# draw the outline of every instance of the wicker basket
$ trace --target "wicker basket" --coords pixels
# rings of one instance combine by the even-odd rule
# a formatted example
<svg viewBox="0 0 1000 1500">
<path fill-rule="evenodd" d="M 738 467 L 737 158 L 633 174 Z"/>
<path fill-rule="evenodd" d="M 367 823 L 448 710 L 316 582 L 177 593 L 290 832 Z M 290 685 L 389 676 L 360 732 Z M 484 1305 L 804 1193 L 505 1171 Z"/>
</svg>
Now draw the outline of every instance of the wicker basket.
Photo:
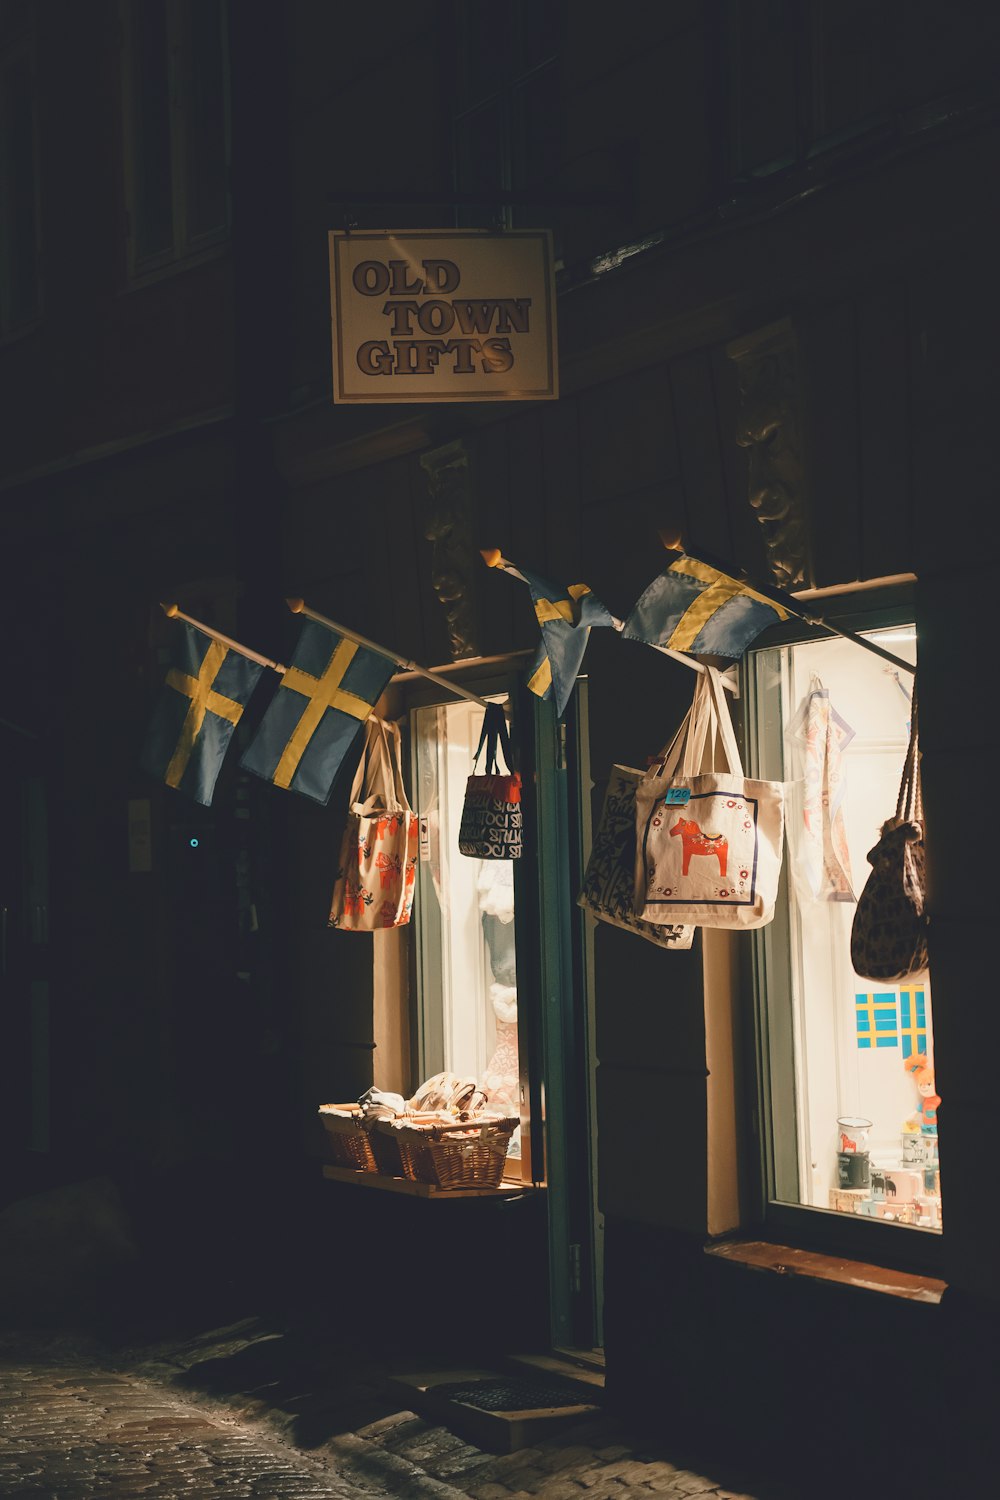
<svg viewBox="0 0 1000 1500">
<path fill-rule="evenodd" d="M 319 1114 L 326 1131 L 326 1142 L 329 1158 L 333 1164 L 367 1172 L 378 1172 L 380 1168 L 377 1162 L 368 1130 L 363 1126 L 361 1111 L 357 1105 L 324 1105 L 319 1107 Z"/>
<path fill-rule="evenodd" d="M 431 1184 L 442 1189 L 478 1188 L 497 1188 L 501 1183 L 511 1136 L 518 1123 L 517 1118 L 493 1118 L 450 1125 L 381 1122 L 374 1132 L 396 1142 L 403 1176 L 410 1180 Z"/>
<path fill-rule="evenodd" d="M 376 1122 L 372 1121 L 366 1128 L 368 1137 L 373 1151 L 377 1170 L 381 1175 L 388 1176 L 401 1177 L 405 1175 L 403 1169 L 398 1142 L 394 1133 L 376 1128 Z"/>
</svg>

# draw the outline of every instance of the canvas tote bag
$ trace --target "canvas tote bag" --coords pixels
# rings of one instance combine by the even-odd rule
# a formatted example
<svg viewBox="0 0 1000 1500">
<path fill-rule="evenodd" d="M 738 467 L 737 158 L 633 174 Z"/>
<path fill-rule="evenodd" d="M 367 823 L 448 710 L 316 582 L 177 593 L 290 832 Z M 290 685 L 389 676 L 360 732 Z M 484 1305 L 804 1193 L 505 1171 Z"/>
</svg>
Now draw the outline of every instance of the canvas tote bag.
<svg viewBox="0 0 1000 1500">
<path fill-rule="evenodd" d="M 328 924 L 345 931 L 371 931 L 405 925 L 411 918 L 418 844 L 418 819 L 409 806 L 403 786 L 399 727 L 372 717 L 366 723 L 364 748 L 353 783 Z"/>
<path fill-rule="evenodd" d="M 782 856 L 784 809 L 784 784 L 745 777 L 719 672 L 707 664 L 697 683 L 692 706 L 659 765 L 647 772 L 636 789 L 637 839 L 633 911 L 643 920 L 664 923 L 690 922 L 701 927 L 747 929 L 763 926 L 773 919 Z"/>
<path fill-rule="evenodd" d="M 469 857 L 483 859 L 515 859 L 521 857 L 522 847 L 521 776 L 511 769 L 512 755 L 503 707 L 498 703 L 490 703 L 486 707 L 481 735 L 473 761 L 474 773 L 468 777 L 458 839 L 459 853 Z M 486 749 L 485 774 L 476 773 L 476 766 L 485 745 Z M 505 773 L 498 770 L 498 757 L 501 751 L 508 769 Z"/>
<path fill-rule="evenodd" d="M 691 949 L 694 925 L 643 921 L 634 915 L 633 906 L 636 830 L 636 789 L 644 774 L 641 770 L 621 765 L 612 765 L 599 823 L 594 838 L 578 903 L 603 922 L 632 932 L 662 947 L 677 950 Z"/>
<path fill-rule="evenodd" d="M 926 908 L 926 874 L 919 758 L 916 685 L 913 689 L 910 735 L 895 815 L 883 824 L 879 841 L 866 857 L 873 868 L 858 900 L 851 932 L 851 961 L 856 973 L 863 978 L 892 984 L 921 973 L 928 968 L 928 916 Z"/>
</svg>

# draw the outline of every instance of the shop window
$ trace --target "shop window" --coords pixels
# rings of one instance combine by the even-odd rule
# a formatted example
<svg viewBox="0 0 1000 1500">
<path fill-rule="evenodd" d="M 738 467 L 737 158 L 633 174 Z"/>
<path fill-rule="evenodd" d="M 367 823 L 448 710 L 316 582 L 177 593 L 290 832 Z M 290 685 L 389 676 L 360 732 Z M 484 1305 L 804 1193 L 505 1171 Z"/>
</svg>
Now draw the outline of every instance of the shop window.
<svg viewBox="0 0 1000 1500">
<path fill-rule="evenodd" d="M 461 3 L 455 9 L 458 62 L 453 124 L 455 188 L 459 193 L 485 200 L 457 206 L 456 223 L 459 227 L 480 227 L 495 220 L 506 228 L 553 222 L 551 209 L 534 201 L 519 208 L 508 197 L 521 188 L 533 196 L 551 182 L 561 154 L 558 56 L 565 19 L 565 0 L 516 0 L 501 12 L 484 3 Z M 499 194 L 495 205 L 487 201 L 492 192 Z"/>
<path fill-rule="evenodd" d="M 861 979 L 850 964 L 850 938 L 856 897 L 871 871 L 866 856 L 877 840 L 882 823 L 894 813 L 909 731 L 911 675 L 845 639 L 825 638 L 751 653 L 747 712 L 751 749 L 760 775 L 789 782 L 785 871 L 775 921 L 755 935 L 762 1074 L 762 1114 L 769 1216 L 779 1221 L 788 1206 L 939 1233 L 942 1222 L 933 1079 L 934 1036 L 930 977 L 894 984 Z M 903 661 L 915 662 L 916 638 L 912 625 L 880 631 L 873 638 Z M 828 771 L 824 782 L 820 750 L 829 743 Z"/>
<path fill-rule="evenodd" d="M 189 260 L 221 242 L 229 231 L 229 142 L 226 10 L 224 0 L 126 0 L 123 13 L 126 59 L 124 73 L 130 275 L 139 276 Z"/>
<path fill-rule="evenodd" d="M 888 25 L 885 9 L 866 0 L 747 0 L 727 0 L 726 11 L 730 114 L 730 171 L 736 181 L 769 177 L 873 131 L 890 117 L 896 101 L 902 40 Z"/>
<path fill-rule="evenodd" d="M 35 97 L 32 51 L 29 41 L 24 38 L 16 44 L 0 48 L 0 337 L 17 333 L 35 324 L 39 311 Z"/>
<path fill-rule="evenodd" d="M 519 1056 L 515 923 L 516 861 L 472 859 L 458 852 L 458 835 L 467 777 L 471 774 L 484 711 L 471 702 L 455 702 L 414 709 L 411 722 L 415 794 L 420 813 L 420 839 L 415 907 L 417 992 L 417 1066 L 422 1080 L 445 1070 L 483 1083 L 493 1104 L 513 1115 L 521 1115 L 521 1064 Z M 507 1156 L 520 1158 L 520 1132 L 516 1130 Z"/>
</svg>

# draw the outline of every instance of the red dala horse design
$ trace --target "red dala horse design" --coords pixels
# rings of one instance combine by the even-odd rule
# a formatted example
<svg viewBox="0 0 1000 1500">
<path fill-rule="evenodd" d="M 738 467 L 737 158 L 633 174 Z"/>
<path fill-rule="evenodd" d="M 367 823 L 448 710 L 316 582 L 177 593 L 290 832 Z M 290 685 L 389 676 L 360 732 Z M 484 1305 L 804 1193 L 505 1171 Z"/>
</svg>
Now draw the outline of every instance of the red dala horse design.
<svg viewBox="0 0 1000 1500">
<path fill-rule="evenodd" d="M 708 836 L 703 833 L 699 825 L 693 820 L 681 818 L 670 830 L 671 837 L 679 835 L 682 839 L 682 875 L 688 875 L 690 862 L 693 855 L 714 855 L 718 858 L 720 879 L 726 876 L 728 857 L 728 841 L 725 835 Z"/>
</svg>

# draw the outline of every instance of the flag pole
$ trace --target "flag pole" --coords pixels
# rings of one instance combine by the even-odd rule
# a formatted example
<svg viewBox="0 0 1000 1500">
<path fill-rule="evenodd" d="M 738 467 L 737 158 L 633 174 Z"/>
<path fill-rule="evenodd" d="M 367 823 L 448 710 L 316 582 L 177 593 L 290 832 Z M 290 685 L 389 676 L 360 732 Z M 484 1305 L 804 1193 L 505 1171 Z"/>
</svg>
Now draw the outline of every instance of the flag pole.
<svg viewBox="0 0 1000 1500">
<path fill-rule="evenodd" d="M 390 660 L 401 669 L 416 673 L 452 693 L 484 708 L 488 706 L 486 700 L 444 677 L 372 641 L 356 631 L 336 622 L 324 615 L 309 608 L 301 598 L 287 598 L 286 602 L 290 610 L 327 627 L 354 641 L 358 644 Z"/>
<path fill-rule="evenodd" d="M 499 549 L 481 549 L 481 554 L 488 567 L 498 569 L 527 583 L 523 574 L 503 557 Z M 693 658 L 668 647 L 651 643 L 644 643 L 661 653 L 700 673 L 704 673 L 705 669 L 704 665 Z M 738 695 L 738 685 L 734 674 L 730 675 L 730 668 L 720 675 L 723 685 L 733 695 Z M 624 627 L 624 621 L 612 615 L 614 629 L 620 633 Z"/>
<path fill-rule="evenodd" d="M 271 669 L 281 675 L 286 673 L 287 667 L 280 663 L 265 657 L 246 647 L 212 627 L 197 620 L 180 610 L 176 603 L 168 604 L 161 602 L 161 608 L 168 617 L 183 620 L 208 636 L 247 658 Z"/>
<path fill-rule="evenodd" d="M 832 624 L 820 616 L 807 612 L 794 596 L 768 585 L 761 584 L 747 575 L 745 571 L 702 552 L 694 554 L 685 547 L 680 534 L 660 531 L 660 539 L 666 550 L 691 559 L 734 579 L 744 581 L 757 593 L 769 599 L 795 617 L 816 628 L 822 629 L 858 645 L 912 675 L 916 673 L 916 667 L 863 637 L 853 632 Z"/>
</svg>

